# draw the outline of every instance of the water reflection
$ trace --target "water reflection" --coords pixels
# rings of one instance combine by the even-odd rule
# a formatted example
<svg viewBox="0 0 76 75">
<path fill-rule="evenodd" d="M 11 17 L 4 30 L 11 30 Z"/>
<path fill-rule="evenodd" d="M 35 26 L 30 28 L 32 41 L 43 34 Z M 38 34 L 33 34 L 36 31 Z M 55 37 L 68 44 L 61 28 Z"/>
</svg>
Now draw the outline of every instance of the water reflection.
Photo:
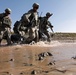
<svg viewBox="0 0 76 75">
<path fill-rule="evenodd" d="M 64 72 L 64 75 L 68 75 L 72 74 L 72 75 L 76 74 L 76 69 L 75 64 L 76 66 L 76 60 L 71 58 L 74 56 L 76 56 L 76 44 L 74 43 L 60 43 L 56 41 L 57 42 L 53 42 L 45 44 L 43 43 L 42 45 L 42 42 L 31 46 L 32 45 L 19 45 L 15 46 L 3 47 L 0 48 L 0 75 L 31 75 L 32 73 L 40 75 L 40 74 L 43 75 L 62 75 Z M 48 55 L 48 53 L 52 54 L 53 55 Z"/>
</svg>

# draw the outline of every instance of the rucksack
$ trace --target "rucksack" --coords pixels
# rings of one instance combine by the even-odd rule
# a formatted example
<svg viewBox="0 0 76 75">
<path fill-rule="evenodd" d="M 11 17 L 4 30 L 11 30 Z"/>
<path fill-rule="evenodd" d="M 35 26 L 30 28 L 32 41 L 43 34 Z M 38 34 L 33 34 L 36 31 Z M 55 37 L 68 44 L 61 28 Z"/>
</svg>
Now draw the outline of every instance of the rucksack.
<svg viewBox="0 0 76 75">
<path fill-rule="evenodd" d="M 20 21 L 16 21 L 13 28 L 14 32 L 18 32 L 20 25 Z"/>
</svg>

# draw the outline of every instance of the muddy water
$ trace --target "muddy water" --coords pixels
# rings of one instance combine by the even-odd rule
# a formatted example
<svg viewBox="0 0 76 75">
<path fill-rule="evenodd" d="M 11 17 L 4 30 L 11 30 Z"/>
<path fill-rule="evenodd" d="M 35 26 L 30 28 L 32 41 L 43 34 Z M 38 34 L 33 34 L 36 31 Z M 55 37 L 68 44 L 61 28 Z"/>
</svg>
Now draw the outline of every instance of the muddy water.
<svg viewBox="0 0 76 75">
<path fill-rule="evenodd" d="M 42 43 L 35 45 L 20 45 L 12 46 L 4 47 L 0 47 L 0 75 L 76 75 L 76 59 L 71 58 L 76 56 L 76 44 L 74 43 L 63 43 L 53 42 L 55 43 L 51 43 L 50 45 Z M 46 55 L 42 56 L 38 56 L 41 54 L 43 53 Z M 52 56 L 50 55 L 45 54 L 47 53 L 47 52 L 52 54 Z"/>
</svg>

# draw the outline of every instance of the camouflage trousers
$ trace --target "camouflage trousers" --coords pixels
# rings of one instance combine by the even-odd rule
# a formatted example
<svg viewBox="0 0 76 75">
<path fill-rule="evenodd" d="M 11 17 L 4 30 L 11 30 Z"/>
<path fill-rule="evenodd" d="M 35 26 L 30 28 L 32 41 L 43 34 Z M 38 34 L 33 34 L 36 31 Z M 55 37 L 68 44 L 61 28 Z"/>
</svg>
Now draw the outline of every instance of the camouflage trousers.
<svg viewBox="0 0 76 75">
<path fill-rule="evenodd" d="M 51 41 L 50 37 L 51 39 L 50 35 L 47 30 L 41 30 L 41 32 L 45 34 L 47 37 L 47 41 L 50 42 Z"/>
<path fill-rule="evenodd" d="M 0 44 L 1 44 L 2 39 L 6 39 L 7 43 L 7 44 L 11 44 L 11 33 L 9 32 L 11 32 L 10 28 L 0 28 Z"/>
</svg>

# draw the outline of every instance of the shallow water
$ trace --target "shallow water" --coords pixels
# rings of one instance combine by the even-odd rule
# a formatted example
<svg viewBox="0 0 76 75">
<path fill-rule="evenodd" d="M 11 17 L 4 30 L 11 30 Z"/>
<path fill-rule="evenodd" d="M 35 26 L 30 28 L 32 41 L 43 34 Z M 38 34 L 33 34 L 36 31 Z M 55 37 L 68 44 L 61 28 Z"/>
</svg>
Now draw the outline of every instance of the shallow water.
<svg viewBox="0 0 76 75">
<path fill-rule="evenodd" d="M 40 42 L 36 44 L 32 45 L 20 45 L 12 46 L 4 47 L 0 47 L 0 75 L 32 75 L 32 71 L 34 74 L 35 75 L 76 75 L 76 59 L 71 58 L 76 56 L 76 43 L 59 43 L 58 41 L 54 41 L 50 43 L 45 42 L 44 44 L 44 42 Z M 39 59 L 38 55 L 41 53 L 45 53 L 43 52 L 49 52 L 54 56 L 46 56 L 40 60 Z M 53 64 L 48 64 L 51 63 Z"/>
</svg>

